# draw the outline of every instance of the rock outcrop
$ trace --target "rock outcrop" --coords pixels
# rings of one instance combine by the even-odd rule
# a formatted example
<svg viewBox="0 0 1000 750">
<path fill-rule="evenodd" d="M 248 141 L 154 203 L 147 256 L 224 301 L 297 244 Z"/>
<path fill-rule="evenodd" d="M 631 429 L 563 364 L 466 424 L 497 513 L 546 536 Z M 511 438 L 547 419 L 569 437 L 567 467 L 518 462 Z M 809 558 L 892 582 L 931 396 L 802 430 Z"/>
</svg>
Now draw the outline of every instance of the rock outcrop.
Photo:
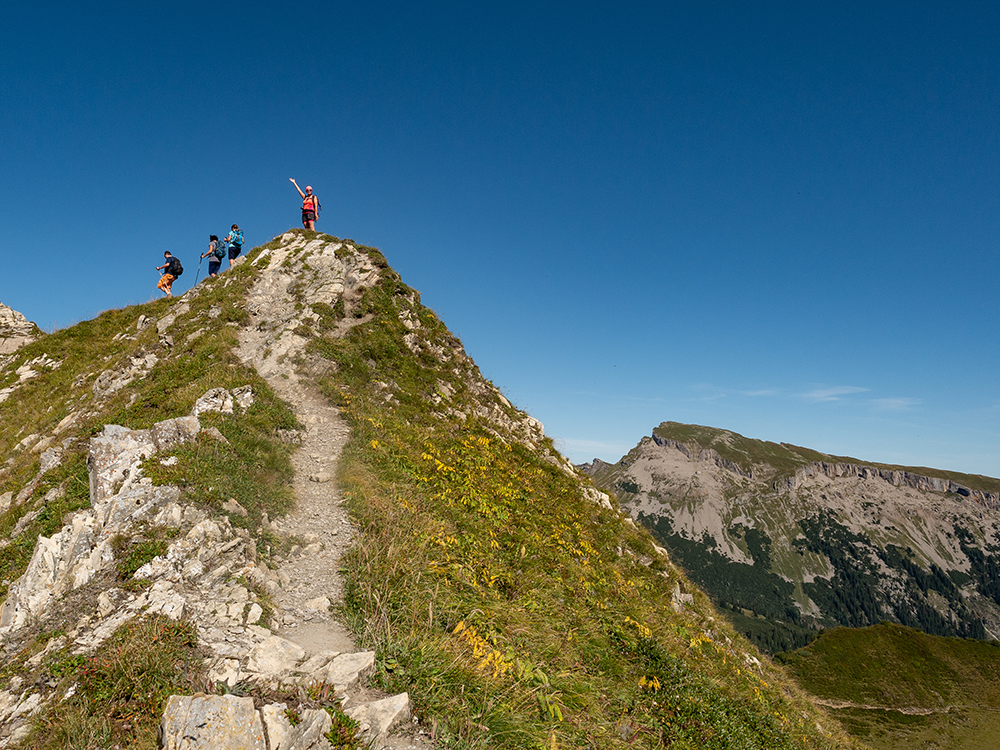
<svg viewBox="0 0 1000 750">
<path fill-rule="evenodd" d="M 11 354 L 21 347 L 35 340 L 38 335 L 38 329 L 36 325 L 27 320 L 23 314 L 0 302 L 0 356 Z"/>
<path fill-rule="evenodd" d="M 127 621 L 143 614 L 161 614 L 176 620 L 184 617 L 196 625 L 200 643 L 207 649 L 209 679 L 233 687 L 245 679 L 276 688 L 285 685 L 328 685 L 343 699 L 373 672 L 375 652 L 341 653 L 332 650 L 314 654 L 260 625 L 263 610 L 256 593 L 237 582 L 244 579 L 273 592 L 282 585 L 278 574 L 256 559 L 256 547 L 246 530 L 232 527 L 224 517 L 210 518 L 204 510 L 181 503 L 177 487 L 155 485 L 143 473 L 142 463 L 179 444 L 196 439 L 201 429 L 198 416 L 208 411 L 233 412 L 233 403 L 244 409 L 254 401 L 250 388 L 229 389 L 214 389 L 197 400 L 193 415 L 158 422 L 150 430 L 133 430 L 110 424 L 91 440 L 88 458 L 91 508 L 74 514 L 55 536 L 39 538 L 26 572 L 12 584 L 0 611 L 0 636 L 10 636 L 44 615 L 58 598 L 85 585 L 115 563 L 112 540 L 145 524 L 179 531 L 165 552 L 138 569 L 134 578 L 149 581 L 149 587 L 138 593 L 115 587 L 102 592 L 93 611 L 82 612 L 75 628 L 53 647 L 70 646 L 75 653 L 91 653 Z M 164 719 L 165 747 L 259 747 L 265 750 L 289 747 L 323 747 L 322 734 L 329 730 L 329 715 L 325 721 L 306 722 L 312 744 L 302 744 L 307 736 L 298 726 L 280 736 L 296 740 L 294 745 L 273 745 L 257 727 L 269 726 L 274 733 L 282 723 L 273 716 L 248 720 L 246 702 L 233 702 L 229 697 L 173 698 Z M 0 748 L 24 736 L 29 718 L 51 697 L 13 683 L 0 693 L 0 715 L 5 716 Z M 408 701 L 393 714 L 399 718 L 408 717 Z M 385 722 L 375 722 L 374 740 L 385 727 Z M 225 727 L 215 734 L 210 727 Z M 381 715 L 375 705 L 372 715 Z"/>
<path fill-rule="evenodd" d="M 814 462 L 796 470 L 793 476 L 776 480 L 775 489 L 795 490 L 802 486 L 810 479 L 821 476 L 833 479 L 844 477 L 852 477 L 862 479 L 877 479 L 888 483 L 896 487 L 908 487 L 924 492 L 944 494 L 948 493 L 969 498 L 991 510 L 1000 510 L 1000 493 L 992 493 L 970 488 L 948 479 L 923 475 L 916 472 L 840 462 Z"/>
</svg>

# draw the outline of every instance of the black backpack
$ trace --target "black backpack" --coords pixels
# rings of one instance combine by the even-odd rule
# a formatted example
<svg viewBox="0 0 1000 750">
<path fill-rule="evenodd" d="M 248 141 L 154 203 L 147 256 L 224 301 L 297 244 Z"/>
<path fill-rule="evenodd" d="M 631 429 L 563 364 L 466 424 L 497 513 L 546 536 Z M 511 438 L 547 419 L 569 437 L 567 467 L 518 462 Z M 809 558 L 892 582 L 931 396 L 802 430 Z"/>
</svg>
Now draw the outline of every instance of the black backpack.
<svg viewBox="0 0 1000 750">
<path fill-rule="evenodd" d="M 183 272 L 183 268 L 181 263 L 178 258 L 172 256 L 167 266 L 167 272 L 176 277 L 179 277 Z"/>
<path fill-rule="evenodd" d="M 218 240 L 215 247 L 213 251 L 215 257 L 221 260 L 224 258 L 227 252 L 227 243 L 223 240 Z"/>
</svg>

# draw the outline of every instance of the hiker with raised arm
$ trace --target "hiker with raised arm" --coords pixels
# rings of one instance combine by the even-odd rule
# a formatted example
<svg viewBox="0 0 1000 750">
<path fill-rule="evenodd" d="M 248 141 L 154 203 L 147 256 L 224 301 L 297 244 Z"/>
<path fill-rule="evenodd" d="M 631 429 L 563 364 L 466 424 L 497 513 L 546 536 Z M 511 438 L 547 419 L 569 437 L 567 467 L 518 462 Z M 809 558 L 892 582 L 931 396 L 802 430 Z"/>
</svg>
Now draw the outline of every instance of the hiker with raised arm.
<svg viewBox="0 0 1000 750">
<path fill-rule="evenodd" d="M 304 228 L 310 231 L 315 231 L 315 222 L 317 218 L 321 207 L 317 196 L 313 195 L 313 188 L 306 185 L 305 192 L 298 186 L 294 178 L 289 178 L 303 200 L 302 207 L 302 221 Z"/>
<path fill-rule="evenodd" d="M 155 268 L 163 273 L 156 287 L 164 292 L 165 296 L 172 296 L 171 287 L 174 280 L 183 273 L 183 269 L 179 260 L 173 256 L 169 251 L 164 251 L 164 264 Z"/>
<path fill-rule="evenodd" d="M 210 257 L 209 264 L 209 276 L 212 277 L 218 276 L 220 269 L 222 259 L 226 256 L 227 248 L 225 241 L 220 239 L 215 235 L 210 235 L 210 242 L 208 251 L 200 256 L 201 258 Z"/>
<path fill-rule="evenodd" d="M 232 268 L 234 261 L 241 253 L 244 240 L 243 231 L 235 224 L 233 224 L 230 232 L 224 240 L 228 245 L 229 268 Z"/>
</svg>

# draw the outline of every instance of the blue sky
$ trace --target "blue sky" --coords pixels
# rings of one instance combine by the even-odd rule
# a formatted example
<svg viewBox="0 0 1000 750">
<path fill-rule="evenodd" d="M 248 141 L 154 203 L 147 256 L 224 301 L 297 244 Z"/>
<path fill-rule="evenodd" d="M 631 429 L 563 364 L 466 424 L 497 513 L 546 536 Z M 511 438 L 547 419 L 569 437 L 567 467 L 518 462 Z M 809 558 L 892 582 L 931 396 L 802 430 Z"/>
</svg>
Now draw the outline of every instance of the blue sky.
<svg viewBox="0 0 1000 750">
<path fill-rule="evenodd" d="M 0 31 L 0 253 L 0 299 L 49 330 L 152 297 L 164 249 L 179 255 L 187 268 L 176 289 L 189 287 L 208 236 L 238 222 L 256 245 L 299 223 L 298 198 L 287 178 L 313 185 L 324 204 L 317 229 L 377 247 L 459 337 L 483 370 L 514 402 L 541 420 L 571 460 L 617 459 L 662 420 L 698 423 L 858 458 L 1000 476 L 998 189 L 1000 97 L 997 4 L 883 3 L 503 3 L 230 4 L 196 3 L 12 6 Z"/>
</svg>

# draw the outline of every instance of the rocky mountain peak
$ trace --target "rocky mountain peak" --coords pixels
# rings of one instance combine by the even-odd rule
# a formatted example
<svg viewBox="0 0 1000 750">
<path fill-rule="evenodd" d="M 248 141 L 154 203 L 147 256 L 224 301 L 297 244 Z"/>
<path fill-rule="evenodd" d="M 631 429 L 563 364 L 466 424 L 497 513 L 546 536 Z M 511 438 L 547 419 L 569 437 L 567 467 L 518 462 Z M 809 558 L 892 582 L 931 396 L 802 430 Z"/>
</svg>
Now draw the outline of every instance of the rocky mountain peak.
<svg viewBox="0 0 1000 750">
<path fill-rule="evenodd" d="M 805 448 L 760 441 L 706 427 L 664 422 L 615 465 L 598 462 L 584 468 L 599 486 L 613 492 L 635 520 L 649 528 L 657 539 L 748 635 L 766 649 L 779 651 L 805 644 L 818 629 L 840 625 L 862 628 L 888 619 L 936 635 L 995 638 L 1000 634 L 1000 598 L 992 554 L 1000 550 L 1000 482 L 994 479 L 933 470 L 879 465 L 825 455 Z"/>
<path fill-rule="evenodd" d="M 538 421 L 513 406 L 481 372 L 458 340 L 373 247 L 294 229 L 245 254 L 229 270 L 176 297 L 111 311 L 0 357 L 0 672 L 0 747 L 69 747 L 85 736 L 101 747 L 148 747 L 177 748 L 324 749 L 330 747 L 418 748 L 486 743 L 493 747 L 619 746 L 707 746 L 736 727 L 755 747 L 849 748 L 843 736 L 725 621 L 656 544 L 557 452 Z M 410 721 L 410 694 L 419 697 L 420 723 Z M 38 335 L 12 314 L 13 332 Z M 480 695 L 507 696 L 483 705 Z M 714 446 L 721 463 L 728 446 Z"/>
</svg>

